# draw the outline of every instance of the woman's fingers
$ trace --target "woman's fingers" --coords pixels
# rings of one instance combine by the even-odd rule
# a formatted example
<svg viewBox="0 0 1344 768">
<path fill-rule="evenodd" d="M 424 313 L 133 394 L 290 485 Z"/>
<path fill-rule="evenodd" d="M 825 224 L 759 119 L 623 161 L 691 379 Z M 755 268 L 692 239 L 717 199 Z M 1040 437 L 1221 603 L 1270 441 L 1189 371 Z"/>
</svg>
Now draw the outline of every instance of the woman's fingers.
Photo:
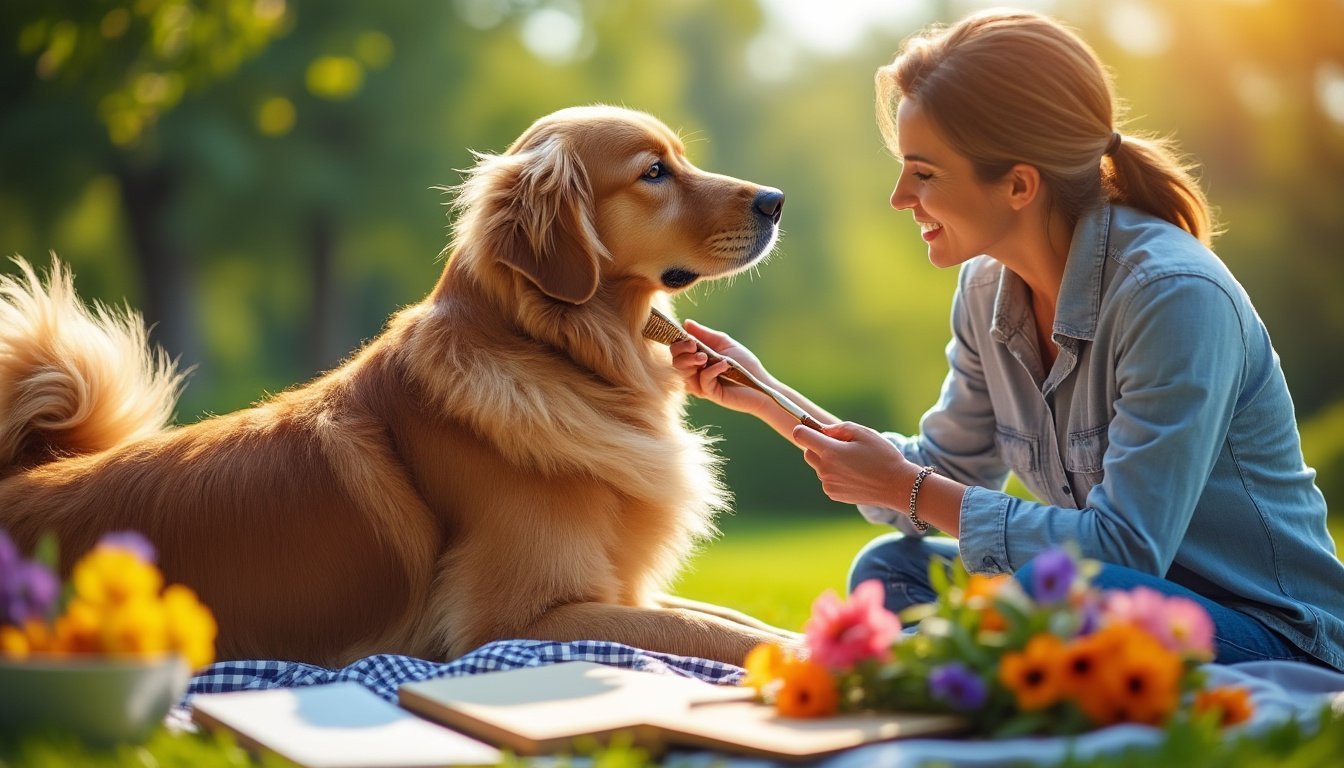
<svg viewBox="0 0 1344 768">
<path fill-rule="evenodd" d="M 700 340 L 716 351 L 721 351 L 734 346 L 741 346 L 733 338 L 726 334 L 687 318 L 683 327 L 692 335 Z"/>
</svg>

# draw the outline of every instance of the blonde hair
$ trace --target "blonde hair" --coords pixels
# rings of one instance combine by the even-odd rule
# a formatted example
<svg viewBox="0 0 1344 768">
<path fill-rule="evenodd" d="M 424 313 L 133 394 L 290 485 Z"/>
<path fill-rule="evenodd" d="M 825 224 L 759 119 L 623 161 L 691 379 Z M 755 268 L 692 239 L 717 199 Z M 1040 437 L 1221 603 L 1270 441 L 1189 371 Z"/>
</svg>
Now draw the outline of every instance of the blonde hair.
<svg viewBox="0 0 1344 768">
<path fill-rule="evenodd" d="M 1207 198 L 1194 177 L 1195 166 L 1183 160 L 1170 140 L 1153 136 L 1124 135 L 1118 145 L 1112 144 L 1118 112 L 1111 76 L 1092 49 L 1080 37 L 1051 18 L 1031 12 L 998 10 L 976 13 L 949 27 L 935 26 L 907 40 L 893 61 L 876 72 L 877 117 L 887 147 L 899 156 L 895 112 L 901 98 L 916 99 L 944 140 L 971 161 L 981 181 L 998 180 L 1019 162 L 1037 167 L 1053 204 L 1072 222 L 1085 210 L 1106 200 L 1140 209 L 1171 222 L 1208 244 L 1217 232 Z"/>
</svg>

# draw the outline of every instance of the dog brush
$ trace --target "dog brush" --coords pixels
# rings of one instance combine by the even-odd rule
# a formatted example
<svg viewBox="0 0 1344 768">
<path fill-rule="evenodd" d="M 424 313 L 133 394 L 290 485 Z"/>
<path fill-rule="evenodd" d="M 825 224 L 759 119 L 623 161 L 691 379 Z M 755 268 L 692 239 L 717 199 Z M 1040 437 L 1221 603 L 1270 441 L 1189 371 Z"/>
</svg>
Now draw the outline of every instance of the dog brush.
<svg viewBox="0 0 1344 768">
<path fill-rule="evenodd" d="M 642 332 L 644 337 L 667 346 L 678 341 L 690 340 L 695 342 L 700 351 L 706 355 L 710 364 L 725 360 L 729 367 L 720 377 L 735 385 L 750 387 L 764 393 L 801 423 L 817 431 L 821 431 L 821 424 L 798 405 L 773 388 L 761 381 L 735 361 L 718 353 L 691 335 L 681 326 L 657 308 L 653 306 Z"/>
</svg>

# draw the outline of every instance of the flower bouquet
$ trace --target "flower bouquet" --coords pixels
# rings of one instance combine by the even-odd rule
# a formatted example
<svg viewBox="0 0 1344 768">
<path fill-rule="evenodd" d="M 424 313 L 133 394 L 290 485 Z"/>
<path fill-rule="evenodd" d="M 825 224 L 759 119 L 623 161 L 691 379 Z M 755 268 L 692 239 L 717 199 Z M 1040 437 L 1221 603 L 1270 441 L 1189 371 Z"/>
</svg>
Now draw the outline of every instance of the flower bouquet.
<svg viewBox="0 0 1344 768">
<path fill-rule="evenodd" d="M 56 576 L 56 545 L 50 537 L 43 540 L 34 559 L 24 559 L 8 536 L 0 530 L 0 690 L 0 724 L 12 731 L 51 729 L 73 732 L 93 742 L 138 742 L 150 734 L 185 690 L 190 671 L 212 663 L 217 626 L 212 614 L 185 585 L 165 585 L 152 548 L 141 535 L 129 532 L 109 534 L 76 563 L 65 585 Z"/>
<path fill-rule="evenodd" d="M 999 738 L 1036 734 L 1071 734 L 1121 722 L 1161 725 L 1178 716 L 1205 717 L 1230 726 L 1252 715 L 1248 691 L 1239 688 L 1205 689 L 1201 664 L 1213 659 L 1213 625 L 1206 611 L 1196 602 L 1143 588 L 1126 591 L 1100 591 L 1089 584 L 1099 566 L 1060 547 L 1039 555 L 1033 574 L 1032 597 L 1011 576 L 969 574 L 959 562 L 935 561 L 929 570 L 937 601 L 902 612 L 917 628 L 902 632 L 902 620 L 883 607 L 883 586 L 875 580 L 859 584 L 847 603 L 828 591 L 816 600 L 805 629 L 809 654 L 798 658 L 773 645 L 760 645 L 747 656 L 744 684 L 755 687 L 760 697 L 785 717 L 823 717 L 841 711 L 939 712 L 960 714 L 974 734 Z"/>
</svg>

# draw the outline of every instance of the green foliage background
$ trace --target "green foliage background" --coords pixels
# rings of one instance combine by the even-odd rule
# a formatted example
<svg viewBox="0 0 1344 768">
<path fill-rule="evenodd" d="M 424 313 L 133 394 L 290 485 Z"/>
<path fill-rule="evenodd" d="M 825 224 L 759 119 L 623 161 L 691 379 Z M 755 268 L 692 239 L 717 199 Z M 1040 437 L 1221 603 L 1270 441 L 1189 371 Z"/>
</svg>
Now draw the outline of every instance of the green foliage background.
<svg viewBox="0 0 1344 768">
<path fill-rule="evenodd" d="M 929 267 L 915 226 L 885 202 L 898 168 L 882 146 L 872 120 L 872 74 L 913 30 L 985 4 L 950 0 L 891 0 L 902 12 L 897 22 L 876 23 L 841 51 L 812 48 L 781 32 L 780 3 L 739 0 L 431 0 L 379 4 L 340 0 L 65 0 L 0 7 L 0 250 L 43 263 L 49 250 L 73 265 L 83 295 L 139 308 L 155 326 L 153 336 L 194 370 L 177 415 L 183 423 L 245 405 L 330 367 L 378 330 L 388 313 L 423 296 L 434 283 L 449 230 L 437 185 L 454 185 L 475 150 L 502 151 L 534 118 L 568 105 L 606 102 L 651 111 L 682 132 L 698 166 L 780 187 L 788 194 L 782 243 L 770 262 L 732 283 L 699 287 L 679 300 L 679 310 L 747 341 L 776 373 L 844 417 L 882 428 L 912 430 L 940 385 L 953 273 Z M 1344 260 L 1338 258 L 1344 229 L 1344 6 L 1335 0 L 1030 0 L 1078 28 L 1112 66 L 1135 129 L 1174 134 L 1203 165 L 1208 188 L 1228 227 L 1217 249 L 1248 288 L 1273 335 L 1297 401 L 1307 454 L 1329 499 L 1344 498 L 1344 389 L 1332 373 L 1344 364 Z M 692 420 L 722 435 L 728 478 L 743 516 L 779 511 L 853 513 L 828 501 L 793 448 L 760 425 L 700 402 Z"/>
</svg>

